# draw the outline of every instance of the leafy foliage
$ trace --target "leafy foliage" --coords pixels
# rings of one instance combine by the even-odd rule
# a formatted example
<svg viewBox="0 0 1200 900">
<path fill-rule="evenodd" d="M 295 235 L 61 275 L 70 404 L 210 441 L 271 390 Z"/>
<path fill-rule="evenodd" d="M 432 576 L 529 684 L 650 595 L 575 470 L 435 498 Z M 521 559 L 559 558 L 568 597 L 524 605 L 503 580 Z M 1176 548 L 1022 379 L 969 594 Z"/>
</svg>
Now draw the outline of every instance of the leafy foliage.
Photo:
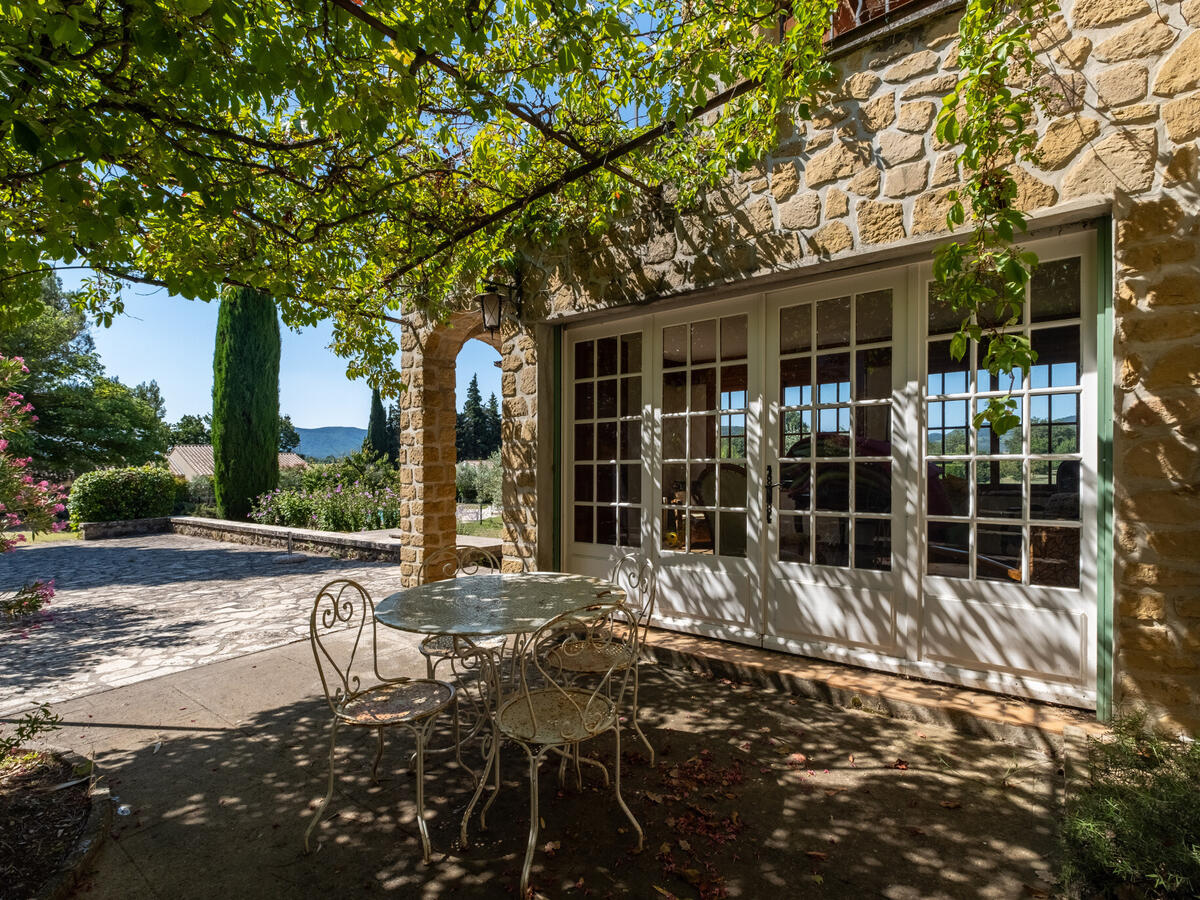
<svg viewBox="0 0 1200 900">
<path fill-rule="evenodd" d="M 222 300 L 218 318 L 214 364 L 212 436 L 215 492 L 218 509 L 223 518 L 242 520 L 248 517 L 254 497 L 274 488 L 278 479 L 278 445 L 279 431 L 278 390 L 280 339 L 276 307 L 270 297 L 241 287 L 227 293 Z"/>
<path fill-rule="evenodd" d="M 279 437 L 278 446 L 279 452 L 294 452 L 300 444 L 300 437 L 298 432 L 292 422 L 289 415 L 280 416 L 279 423 Z"/>
<path fill-rule="evenodd" d="M 176 493 L 175 479 L 167 469 L 153 466 L 144 466 L 93 471 L 80 476 L 72 485 L 67 505 L 71 526 L 77 528 L 82 522 L 100 522 L 157 517 L 170 515 L 175 505 Z"/>
<path fill-rule="evenodd" d="M 996 377 L 1018 369 L 1026 376 L 1037 357 L 1025 335 L 1008 330 L 1022 321 L 1027 286 L 1038 257 L 1014 245 L 1015 236 L 1026 229 L 1026 216 L 1015 204 L 1018 189 L 1011 166 L 1034 155 L 1038 132 L 1030 126 L 1044 91 L 1036 86 L 1032 46 L 1037 30 L 1058 7 L 1052 0 L 1007 0 L 999 3 L 969 2 L 959 23 L 959 79 L 954 90 L 944 98 L 935 129 L 939 140 L 964 145 L 957 162 L 965 175 L 964 189 L 952 191 L 947 224 L 954 231 L 971 219 L 972 231 L 964 240 L 948 242 L 937 250 L 933 267 L 940 301 L 949 302 L 964 319 L 951 344 L 951 355 L 961 360 L 975 341 L 980 348 L 980 367 Z M 1020 424 L 1015 399 L 1008 396 L 991 399 L 975 417 L 976 428 L 987 422 L 1000 435 Z M 1018 73 L 1031 88 L 1019 89 L 1012 87 Z"/>
<path fill-rule="evenodd" d="M 1068 799 L 1066 817 L 1062 832 L 1064 881 L 1090 896 L 1141 896 L 1159 898 L 1190 898 L 1200 895 L 1200 804 L 1197 800 L 1197 787 L 1200 783 L 1200 743 L 1172 741 L 1148 729 L 1145 715 L 1133 713 L 1114 722 L 1112 739 L 1089 743 L 1088 759 L 1091 775 L 1088 785 Z"/>
<path fill-rule="evenodd" d="M 170 442 L 172 446 L 197 444 L 202 445 L 212 443 L 211 428 L 212 417 L 208 414 L 203 416 L 188 414 L 184 414 L 175 425 L 170 426 Z"/>
<path fill-rule="evenodd" d="M 26 743 L 42 734 L 54 732 L 60 729 L 61 716 L 51 711 L 48 704 L 44 703 L 28 712 L 17 722 L 15 730 L 9 735 L 0 734 L 0 761 L 19 751 Z"/>
<path fill-rule="evenodd" d="M 499 451 L 495 451 L 486 461 L 466 461 L 456 464 L 456 489 L 458 500 L 462 502 L 474 502 L 495 505 L 501 502 L 502 471 Z"/>
<path fill-rule="evenodd" d="M 125 3 L 0 0 L 0 55 L 11 62 L 0 71 L 6 102 L 0 105 L 0 201 L 6 233 L 0 266 L 0 309 L 19 312 L 48 266 L 86 264 L 97 273 L 80 301 L 103 323 L 123 310 L 118 284 L 128 280 L 159 284 L 178 296 L 212 301 L 221 284 L 251 286 L 276 298 L 289 327 L 333 319 L 335 349 L 350 358 L 350 376 L 382 373 L 380 387 L 398 388 L 390 362 L 398 349 L 386 321 L 405 305 L 439 310 L 524 240 L 541 241 L 568 229 L 601 229 L 636 201 L 687 203 L 735 166 L 749 166 L 775 143 L 777 116 L 796 103 L 801 114 L 830 71 L 822 56 L 833 0 L 785 5 L 763 0 L 712 9 L 659 0 L 471 5 L 315 0 L 131 0 Z"/>
<path fill-rule="evenodd" d="M 64 295 L 56 277 L 42 279 L 38 304 L 28 307 L 32 315 L 16 327 L 0 331 L 0 355 L 22 356 L 28 369 L 19 383 L 26 397 L 39 411 L 38 427 L 15 439 L 15 448 L 33 458 L 33 469 L 53 477 L 64 477 L 107 466 L 138 465 L 155 460 L 167 447 L 167 429 L 162 420 L 162 398 L 155 381 L 132 389 L 105 374 L 83 314 L 72 307 L 73 295 Z"/>
<path fill-rule="evenodd" d="M 400 522 L 401 499 L 391 485 L 375 491 L 361 483 L 339 484 L 330 487 L 279 489 L 259 497 L 255 502 L 251 516 L 252 520 L 265 524 L 314 529 L 324 531 L 348 532 L 397 527 Z"/>
</svg>

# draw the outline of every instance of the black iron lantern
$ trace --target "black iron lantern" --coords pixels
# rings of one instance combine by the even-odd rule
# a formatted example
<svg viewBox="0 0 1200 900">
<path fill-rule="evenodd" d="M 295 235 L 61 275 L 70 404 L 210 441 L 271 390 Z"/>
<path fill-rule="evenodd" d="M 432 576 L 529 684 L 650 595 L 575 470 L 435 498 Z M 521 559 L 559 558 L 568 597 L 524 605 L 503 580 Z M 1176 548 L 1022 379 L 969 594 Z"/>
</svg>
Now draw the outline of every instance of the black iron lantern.
<svg viewBox="0 0 1200 900">
<path fill-rule="evenodd" d="M 506 312 L 520 319 L 522 308 L 519 273 L 513 285 L 502 285 L 494 283 L 484 283 L 485 292 L 477 296 L 476 300 L 479 305 L 484 327 L 493 335 L 499 330 L 503 318 Z"/>
</svg>

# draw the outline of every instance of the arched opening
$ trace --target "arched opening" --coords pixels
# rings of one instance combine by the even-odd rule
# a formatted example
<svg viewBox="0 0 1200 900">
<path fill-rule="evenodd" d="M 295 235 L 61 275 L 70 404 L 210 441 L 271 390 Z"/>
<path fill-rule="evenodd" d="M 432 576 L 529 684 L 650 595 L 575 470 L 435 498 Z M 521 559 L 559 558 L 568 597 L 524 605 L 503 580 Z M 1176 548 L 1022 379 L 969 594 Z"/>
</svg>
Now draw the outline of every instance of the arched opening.
<svg viewBox="0 0 1200 900">
<path fill-rule="evenodd" d="M 502 443 L 500 353 L 495 345 L 499 341 L 486 331 L 464 342 L 455 360 L 456 378 L 456 434 L 456 526 L 459 544 L 477 545 L 491 551 L 498 557 L 502 555 L 503 527 L 500 512 L 502 505 L 502 468 L 500 460 Z"/>
</svg>

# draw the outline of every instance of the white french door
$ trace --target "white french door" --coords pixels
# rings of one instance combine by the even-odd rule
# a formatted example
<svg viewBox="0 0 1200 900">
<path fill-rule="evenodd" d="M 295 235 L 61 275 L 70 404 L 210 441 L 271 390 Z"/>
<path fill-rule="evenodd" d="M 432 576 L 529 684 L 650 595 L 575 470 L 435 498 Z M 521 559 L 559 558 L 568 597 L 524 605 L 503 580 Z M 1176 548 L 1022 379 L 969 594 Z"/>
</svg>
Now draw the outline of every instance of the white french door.
<svg viewBox="0 0 1200 900">
<path fill-rule="evenodd" d="M 928 264 L 905 265 L 568 330 L 564 337 L 564 565 L 574 571 L 601 575 L 621 553 L 637 547 L 657 561 L 660 575 L 660 626 L 892 671 L 1087 706 L 1095 697 L 1096 432 L 1093 240 L 1081 235 L 1029 244 L 1041 258 L 1018 329 L 1040 356 L 1027 379 L 993 379 L 980 365 L 985 348 L 972 344 L 961 362 L 947 352 L 956 317 L 933 296 Z M 972 425 L 973 416 L 992 396 L 1017 397 L 1021 423 L 1001 437 Z"/>
</svg>

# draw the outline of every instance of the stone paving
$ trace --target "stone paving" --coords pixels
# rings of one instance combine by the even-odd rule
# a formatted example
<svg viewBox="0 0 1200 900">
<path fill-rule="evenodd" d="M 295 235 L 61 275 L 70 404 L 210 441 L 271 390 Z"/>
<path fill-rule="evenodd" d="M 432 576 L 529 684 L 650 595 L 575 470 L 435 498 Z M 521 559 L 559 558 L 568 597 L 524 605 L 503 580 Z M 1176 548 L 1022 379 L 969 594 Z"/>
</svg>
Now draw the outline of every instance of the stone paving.
<svg viewBox="0 0 1200 900">
<path fill-rule="evenodd" d="M 334 577 L 350 577 L 363 583 L 377 600 L 395 588 L 398 566 L 314 556 L 299 562 L 280 562 L 280 550 L 173 535 L 150 535 L 91 542 L 36 543 L 0 557 L 0 585 L 18 584 L 38 578 L 54 578 L 58 594 L 39 620 L 19 626 L 0 624 L 0 716 L 46 702 L 55 703 L 305 638 L 310 604 L 320 586 Z"/>
</svg>

